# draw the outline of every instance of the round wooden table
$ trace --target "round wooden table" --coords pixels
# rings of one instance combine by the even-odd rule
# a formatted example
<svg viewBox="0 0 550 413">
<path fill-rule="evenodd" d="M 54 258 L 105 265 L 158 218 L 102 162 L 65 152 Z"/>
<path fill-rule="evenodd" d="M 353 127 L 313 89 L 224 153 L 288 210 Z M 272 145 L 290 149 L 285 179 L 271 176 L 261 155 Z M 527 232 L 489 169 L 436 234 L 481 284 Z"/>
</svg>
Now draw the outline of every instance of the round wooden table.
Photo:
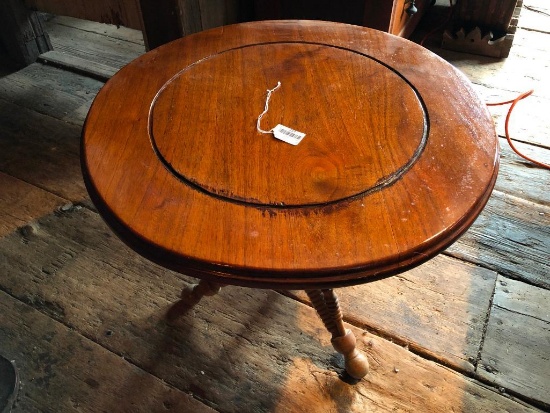
<svg viewBox="0 0 550 413">
<path fill-rule="evenodd" d="M 475 220 L 491 194 L 498 170 L 498 143 L 491 117 L 465 77 L 446 62 L 425 49 L 406 40 L 366 28 L 328 22 L 280 21 L 240 24 L 191 35 L 146 53 L 119 71 L 98 94 L 87 117 L 82 136 L 82 164 L 86 186 L 101 215 L 121 239 L 140 254 L 163 266 L 202 279 L 196 287 L 184 290 L 184 298 L 192 302 L 217 291 L 219 285 L 233 284 L 258 288 L 305 289 L 332 336 L 335 349 L 345 355 L 347 372 L 358 380 L 368 372 L 367 359 L 356 349 L 353 334 L 345 328 L 333 288 L 373 281 L 405 271 L 428 260 L 455 241 Z M 279 123 L 307 134 L 297 146 L 259 132 L 256 123 L 266 104 L 267 92 L 280 82 L 281 86 L 270 94 L 269 110 L 261 119 L 261 128 L 269 130 Z"/>
</svg>

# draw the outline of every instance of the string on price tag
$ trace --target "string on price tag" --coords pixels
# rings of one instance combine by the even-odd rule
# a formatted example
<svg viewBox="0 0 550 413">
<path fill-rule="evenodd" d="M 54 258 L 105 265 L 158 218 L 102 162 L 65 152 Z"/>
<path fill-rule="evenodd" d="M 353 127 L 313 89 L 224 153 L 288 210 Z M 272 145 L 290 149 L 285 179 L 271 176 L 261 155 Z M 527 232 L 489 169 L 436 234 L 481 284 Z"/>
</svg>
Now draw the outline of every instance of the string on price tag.
<svg viewBox="0 0 550 413">
<path fill-rule="evenodd" d="M 281 87 L 281 82 L 278 82 L 275 88 L 267 90 L 267 94 L 266 99 L 264 110 L 258 117 L 257 122 L 257 128 L 258 132 L 265 134 L 273 134 L 274 137 L 287 143 L 294 145 L 298 145 L 305 136 L 305 133 L 300 132 L 286 126 L 279 124 L 273 128 L 269 130 L 263 130 L 261 127 L 261 120 L 264 115 L 268 112 L 269 108 L 269 103 L 272 93 Z"/>
</svg>

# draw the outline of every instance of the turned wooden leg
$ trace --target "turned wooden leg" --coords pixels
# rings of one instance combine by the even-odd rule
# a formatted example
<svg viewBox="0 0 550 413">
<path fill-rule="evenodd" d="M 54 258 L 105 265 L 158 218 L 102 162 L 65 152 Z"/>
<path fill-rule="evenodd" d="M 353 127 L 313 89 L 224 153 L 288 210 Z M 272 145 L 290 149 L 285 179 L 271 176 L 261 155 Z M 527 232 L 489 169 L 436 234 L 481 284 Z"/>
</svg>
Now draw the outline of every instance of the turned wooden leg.
<svg viewBox="0 0 550 413">
<path fill-rule="evenodd" d="M 182 290 L 181 297 L 187 304 L 192 306 L 196 304 L 205 296 L 212 296 L 218 293 L 221 289 L 222 285 L 211 282 L 204 280 L 200 280 L 198 284 L 188 285 Z"/>
<path fill-rule="evenodd" d="M 352 332 L 344 328 L 342 313 L 336 295 L 332 289 L 327 289 L 323 290 L 306 290 L 307 294 L 325 326 L 332 336 L 331 342 L 335 350 L 343 355 L 345 360 L 345 367 L 348 374 L 352 377 L 359 380 L 367 374 L 369 369 L 369 364 L 366 356 L 356 349 L 356 339 Z"/>
</svg>

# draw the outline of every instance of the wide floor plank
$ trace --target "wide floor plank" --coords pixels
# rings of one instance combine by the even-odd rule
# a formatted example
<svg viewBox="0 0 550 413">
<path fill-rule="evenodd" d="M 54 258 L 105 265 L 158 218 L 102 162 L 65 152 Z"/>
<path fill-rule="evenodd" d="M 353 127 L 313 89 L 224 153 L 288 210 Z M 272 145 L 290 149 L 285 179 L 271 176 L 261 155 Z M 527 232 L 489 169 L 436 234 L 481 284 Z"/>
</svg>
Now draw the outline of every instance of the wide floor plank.
<svg viewBox="0 0 550 413">
<path fill-rule="evenodd" d="M 512 278 L 521 279 L 550 290 L 550 207 L 530 202 L 519 198 L 494 191 L 485 208 L 469 230 L 454 244 L 446 250 L 448 254 L 486 267 Z"/>
<path fill-rule="evenodd" d="M 550 191 L 548 191 L 548 185 L 550 182 L 550 175 L 549 171 L 535 166 L 531 163 L 518 156 L 510 147 L 505 139 L 500 138 L 501 150 L 501 160 L 498 177 L 495 187 L 497 191 L 511 195 L 535 203 L 550 206 Z M 550 165 L 550 150 L 519 142 L 513 144 L 524 154 L 540 162 L 544 162 Z"/>
<path fill-rule="evenodd" d="M 20 375 L 20 389 L 13 413 L 46 412 L 88 412 L 92 413 L 107 412 L 164 412 L 169 411 L 207 413 L 216 412 L 189 395 L 168 385 L 159 379 L 133 365 L 129 362 L 29 306 L 0 291 L 0 350 L 3 356 L 15 362 Z"/>
<path fill-rule="evenodd" d="M 113 68 L 117 70 L 145 52 L 145 48 L 143 44 L 135 41 L 135 37 L 140 35 L 135 33 L 133 39 L 124 38 L 124 39 L 119 38 L 124 36 L 112 36 L 113 27 L 104 29 L 109 33 L 100 33 L 101 29 L 90 28 L 93 26 L 97 27 L 102 25 L 95 23 L 87 23 L 87 30 L 81 30 L 76 28 L 74 24 L 56 24 L 56 19 L 45 24 L 54 50 L 92 62 L 101 64 Z"/>
<path fill-rule="evenodd" d="M 478 373 L 485 379 L 544 404 L 550 409 L 550 312 L 547 307 L 550 300 L 550 291 L 541 289 L 521 282 L 499 277 L 481 357 L 481 363 Z"/>
<path fill-rule="evenodd" d="M 342 383 L 334 371 L 342 368 L 330 345 L 328 334 L 311 308 L 272 291 L 227 287 L 217 296 L 209 298 L 170 325 L 165 320 L 165 314 L 183 283 L 180 276 L 148 263 L 125 247 L 113 237 L 97 215 L 83 208 L 74 209 L 44 217 L 38 221 L 39 229 L 22 244 L 18 232 L 0 239 L 0 288 L 94 341 L 175 387 L 188 393 L 219 411 L 228 412 L 256 411 L 263 412 L 331 412 L 400 411 L 435 412 L 449 411 L 504 412 L 523 412 L 536 410 L 509 399 L 435 363 L 417 356 L 402 347 L 351 326 L 359 340 L 359 347 L 369 353 L 372 369 L 367 378 L 354 386 Z"/>
<path fill-rule="evenodd" d="M 118 70 L 110 66 L 77 57 L 53 50 L 40 55 L 39 60 L 42 63 L 51 65 L 69 70 L 77 73 L 81 73 L 89 77 L 102 81 L 108 81 Z"/>
<path fill-rule="evenodd" d="M 548 123 L 546 107 L 550 106 L 550 93 L 535 89 L 534 93 L 519 102 L 515 107 L 509 121 L 509 133 L 512 140 L 520 142 L 530 143 L 545 148 L 550 149 L 550 134 L 548 134 Z M 489 89 L 484 86 L 475 85 L 475 89 L 486 103 L 495 103 L 508 101 L 517 98 L 520 93 L 512 93 L 492 88 Z M 490 106 L 489 110 L 494 120 L 497 133 L 501 136 L 505 136 L 505 121 L 510 105 L 501 105 L 499 106 Z M 527 92 L 533 88 L 529 87 L 522 92 Z"/>
<path fill-rule="evenodd" d="M 92 78 L 75 74 L 53 67 L 37 63 L 35 63 L 23 69 L 0 79 L 0 99 L 51 117 L 81 126 L 93 100 L 103 83 Z"/>
<path fill-rule="evenodd" d="M 140 30 L 132 29 L 125 27 L 85 20 L 64 16 L 55 16 L 50 15 L 51 17 L 46 19 L 45 26 L 49 34 L 55 38 L 59 37 L 57 26 L 64 26 L 73 28 L 78 30 L 97 34 L 103 36 L 108 37 L 126 42 L 134 43 L 144 48 L 144 41 L 142 32 Z"/>
<path fill-rule="evenodd" d="M 142 31 L 89 21 L 62 16 L 55 16 L 46 22 L 46 27 L 52 40 L 54 50 L 41 55 L 38 61 L 63 68 L 77 73 L 81 73 L 102 81 L 106 81 L 111 77 L 125 64 L 134 58 L 145 52 L 145 48 Z M 66 42 L 68 35 L 81 35 L 79 48 L 68 48 Z M 92 44 L 100 44 L 100 48 L 94 49 L 96 54 L 90 54 Z M 113 60 L 112 55 L 120 55 L 120 60 Z M 125 44 L 126 48 L 121 48 L 121 44 Z"/>
<path fill-rule="evenodd" d="M 22 181 L 0 172 L 0 237 L 5 235 L 14 231 L 19 227 L 26 226 L 28 231 L 33 231 L 33 226 L 32 221 L 42 216 L 50 213 L 55 209 L 61 207 L 67 203 L 67 201 L 48 192 Z"/>
<path fill-rule="evenodd" d="M 82 179 L 79 156 L 81 127 L 64 122 L 47 115 L 43 115 L 7 101 L 0 98 L 0 171 L 43 189 L 65 199 L 73 201 L 81 201 L 89 198 Z"/>
</svg>

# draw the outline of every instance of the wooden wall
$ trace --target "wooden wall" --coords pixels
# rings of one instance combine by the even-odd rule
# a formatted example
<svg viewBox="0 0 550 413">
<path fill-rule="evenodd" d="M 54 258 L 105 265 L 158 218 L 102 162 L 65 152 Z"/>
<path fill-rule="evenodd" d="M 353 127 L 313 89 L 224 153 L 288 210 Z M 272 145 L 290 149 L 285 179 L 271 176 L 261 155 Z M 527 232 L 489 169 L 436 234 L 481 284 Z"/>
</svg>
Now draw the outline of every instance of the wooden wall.
<svg viewBox="0 0 550 413">
<path fill-rule="evenodd" d="M 49 51 L 52 47 L 47 34 L 43 29 L 42 21 L 38 14 L 26 8 L 24 4 L 17 0 L 2 0 L 0 3 L 0 56 L 7 56 L 8 58 L 15 67 L 23 67 L 34 62 L 40 54 Z"/>
</svg>

